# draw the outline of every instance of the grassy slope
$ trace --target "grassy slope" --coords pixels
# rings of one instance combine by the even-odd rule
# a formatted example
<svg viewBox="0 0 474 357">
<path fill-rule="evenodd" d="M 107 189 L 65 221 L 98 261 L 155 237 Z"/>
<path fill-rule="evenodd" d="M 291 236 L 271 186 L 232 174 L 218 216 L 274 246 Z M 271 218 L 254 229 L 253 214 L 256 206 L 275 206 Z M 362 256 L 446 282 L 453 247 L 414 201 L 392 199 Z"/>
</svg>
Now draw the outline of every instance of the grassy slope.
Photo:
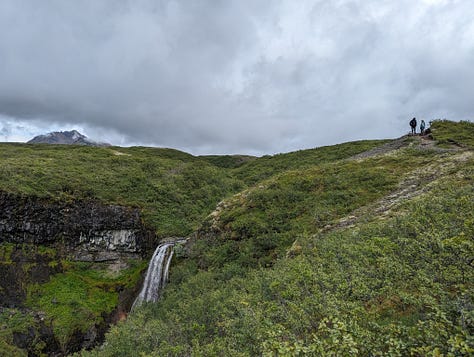
<svg viewBox="0 0 474 357">
<path fill-rule="evenodd" d="M 246 186 L 245 180 L 231 169 L 242 165 L 240 156 L 198 158 L 175 150 L 134 147 L 130 148 L 96 148 L 76 146 L 8 144 L 0 144 L 0 190 L 26 195 L 33 195 L 62 200 L 84 199 L 93 198 L 108 203 L 136 206 L 142 209 L 146 224 L 155 228 L 158 236 L 186 235 L 196 228 L 198 224 L 215 206 L 218 201 Z M 26 304 L 29 308 L 45 312 L 62 347 L 66 346 L 69 338 L 75 330 L 85 331 L 92 325 L 103 320 L 102 312 L 111 312 L 117 302 L 117 289 L 137 281 L 137 273 L 142 265 L 133 264 L 129 270 L 112 279 L 100 264 L 91 267 L 72 262 L 58 261 L 52 263 L 59 264 L 64 272 L 53 276 L 48 283 L 26 286 L 28 296 Z M 268 164 L 266 157 L 261 169 L 266 177 L 298 163 L 298 156 L 302 165 L 308 160 L 328 160 L 315 149 L 296 156 L 292 153 L 278 156 L 268 162 L 279 162 L 278 168 Z M 9 350 L 14 332 L 24 332 L 25 326 L 9 325 L 8 315 L 5 320 L 6 327 L 0 337 L 0 352 Z M 348 149 L 338 155 L 346 157 L 379 144 L 375 141 L 362 144 L 347 145 Z M 13 264 L 4 253 L 0 264 Z M 0 248 L 5 252 L 12 247 L 4 243 Z M 36 248 L 25 245 L 21 250 L 26 252 Z M 12 316 L 29 316 L 16 311 Z M 31 264 L 21 269 L 33 269 Z M 252 159 L 244 156 L 244 162 Z M 39 352 L 41 345 L 35 346 Z"/>
<path fill-rule="evenodd" d="M 432 128 L 433 137 L 438 141 L 440 145 L 445 146 L 459 145 L 459 146 L 474 149 L 474 126 L 472 122 L 464 121 L 457 122 L 453 122 L 445 120 L 434 121 Z"/>
<path fill-rule="evenodd" d="M 334 146 L 334 150 L 328 147 L 263 157 L 257 160 L 244 157 L 244 164 L 233 164 L 234 160 L 240 160 L 242 156 L 224 156 L 221 161 L 217 156 L 196 157 L 176 150 L 138 147 L 127 148 L 111 147 L 104 148 L 77 146 L 49 145 L 0 144 L 0 190 L 27 195 L 32 195 L 62 199 L 91 198 L 98 199 L 104 202 L 140 207 L 143 212 L 146 223 L 155 228 L 159 236 L 187 235 L 191 233 L 220 200 L 257 181 L 289 169 L 308 166 L 318 162 L 325 162 L 351 156 L 380 144 L 383 141 L 364 141 Z M 232 170 L 227 167 L 238 166 Z"/>
<path fill-rule="evenodd" d="M 145 220 L 148 225 L 155 228 L 159 236 L 185 235 L 190 233 L 220 199 L 240 188 L 241 184 L 226 173 L 196 157 L 176 150 L 135 147 L 131 148 L 103 148 L 76 146 L 46 145 L 0 144 L 0 190 L 30 195 L 45 196 L 59 199 L 94 198 L 105 202 L 140 207 L 143 211 Z"/>
<path fill-rule="evenodd" d="M 0 190 L 26 195 L 33 195 L 62 200 L 85 199 L 92 198 L 106 202 L 141 207 L 146 224 L 154 228 L 159 236 L 185 235 L 192 231 L 198 223 L 221 198 L 238 189 L 241 184 L 224 172 L 198 158 L 175 150 L 146 148 L 95 148 L 75 146 L 0 144 Z M 69 339 L 76 330 L 83 331 L 103 320 L 103 313 L 109 313 L 116 307 L 118 296 L 117 291 L 137 282 L 146 262 L 130 263 L 131 267 L 116 277 L 111 277 L 101 264 L 85 268 L 76 263 L 56 259 L 53 263 L 62 266 L 63 273 L 54 275 L 48 283 L 24 286 L 28 294 L 26 306 L 36 311 L 43 311 L 51 322 L 56 336 L 62 348 L 66 347 Z M 13 333 L 24 332 L 17 326 L 11 326 L 7 323 L 0 338 L 1 343 L 0 354 L 11 344 Z M 36 267 L 34 263 L 18 265 L 18 269 L 24 269 L 26 276 Z M 1 257 L 0 264 L 13 264 L 4 253 Z M 27 256 L 34 247 L 24 246 L 19 250 Z M 0 245 L 0 252 L 4 252 L 11 248 L 7 243 Z M 13 316 L 21 316 L 20 311 Z M 35 347 L 40 350 L 41 344 Z"/>
<path fill-rule="evenodd" d="M 187 257 L 180 258 L 171 270 L 171 281 L 161 302 L 143 308 L 108 333 L 106 346 L 90 354 L 100 356 L 128 356 L 140 351 L 147 355 L 245 356 L 254 355 L 350 355 L 438 355 L 442 354 L 467 355 L 474 353 L 473 274 L 472 266 L 474 226 L 474 162 L 472 151 L 451 151 L 419 149 L 415 145 L 392 154 L 356 161 L 338 161 L 285 167 L 302 169 L 269 175 L 272 165 L 260 165 L 257 159 L 235 169 L 238 176 L 250 183 L 263 179 L 258 185 L 228 200 L 216 214 L 205 221 L 198 240 Z M 462 146 L 469 146 L 470 136 L 460 137 L 457 125 L 438 122 L 433 124 L 433 137 L 450 138 Z M 349 216 L 351 224 L 346 227 L 340 219 Z M 464 124 L 470 133 L 473 124 Z"/>
<path fill-rule="evenodd" d="M 383 144 L 390 140 L 365 140 L 360 141 L 345 143 L 337 145 L 321 147 L 313 149 L 301 150 L 289 153 L 275 155 L 271 156 L 267 155 L 256 160 L 249 161 L 234 170 L 234 175 L 248 184 L 252 185 L 257 183 L 274 175 L 282 173 L 289 170 L 299 170 L 308 168 L 318 164 L 337 161 L 352 156 Z"/>
</svg>

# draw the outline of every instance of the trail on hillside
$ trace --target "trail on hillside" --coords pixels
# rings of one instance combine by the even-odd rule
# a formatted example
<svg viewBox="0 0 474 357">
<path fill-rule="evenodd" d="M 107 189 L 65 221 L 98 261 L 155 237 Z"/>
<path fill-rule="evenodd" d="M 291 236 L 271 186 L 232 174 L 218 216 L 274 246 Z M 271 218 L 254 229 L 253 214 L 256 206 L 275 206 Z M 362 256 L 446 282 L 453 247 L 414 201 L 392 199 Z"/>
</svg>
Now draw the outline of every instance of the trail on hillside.
<svg viewBox="0 0 474 357">
<path fill-rule="evenodd" d="M 361 160 L 372 157 L 386 154 L 393 151 L 409 146 L 411 141 L 410 140 L 411 136 L 406 135 L 391 141 L 383 145 L 355 155 L 349 158 L 348 160 Z"/>
<path fill-rule="evenodd" d="M 436 146 L 436 141 L 432 139 L 428 136 L 412 135 L 406 135 L 396 139 L 395 139 L 385 144 L 355 155 L 347 159 L 350 160 L 362 160 L 373 157 L 385 155 L 389 153 L 394 152 L 400 149 L 407 147 L 411 147 L 422 150 L 430 150 L 435 151 L 440 153 L 447 152 L 451 152 L 463 150 L 463 147 L 453 144 L 452 148 L 443 148 Z"/>
<path fill-rule="evenodd" d="M 428 164 L 416 169 L 407 175 L 399 184 L 397 189 L 386 196 L 369 205 L 357 209 L 347 216 L 342 218 L 335 223 L 325 226 L 321 231 L 326 232 L 331 230 L 350 227 L 354 225 L 361 219 L 368 216 L 388 216 L 393 208 L 405 201 L 420 195 L 430 190 L 432 183 L 451 173 L 456 167 L 457 163 L 468 160 L 474 156 L 474 152 L 460 147 L 449 148 L 447 149 L 435 146 L 436 142 L 426 137 L 414 136 L 404 136 L 380 147 L 372 149 L 349 158 L 349 160 L 363 160 L 372 157 L 382 155 L 386 155 L 402 148 L 410 146 L 417 149 L 424 150 L 433 150 L 440 153 L 459 152 L 455 155 L 443 156 Z"/>
</svg>

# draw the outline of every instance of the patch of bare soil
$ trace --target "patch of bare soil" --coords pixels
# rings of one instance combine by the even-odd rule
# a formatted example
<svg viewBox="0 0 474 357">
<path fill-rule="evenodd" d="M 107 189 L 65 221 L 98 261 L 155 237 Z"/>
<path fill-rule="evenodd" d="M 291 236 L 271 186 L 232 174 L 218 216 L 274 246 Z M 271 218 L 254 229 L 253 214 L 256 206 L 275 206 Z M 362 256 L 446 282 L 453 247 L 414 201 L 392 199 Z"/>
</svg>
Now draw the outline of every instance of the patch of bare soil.
<svg viewBox="0 0 474 357">
<path fill-rule="evenodd" d="M 411 136 L 406 135 L 394 140 L 390 141 L 390 142 L 380 146 L 358 154 L 353 156 L 348 159 L 350 160 L 362 160 L 371 157 L 383 155 L 396 150 L 409 146 L 411 142 Z"/>
</svg>

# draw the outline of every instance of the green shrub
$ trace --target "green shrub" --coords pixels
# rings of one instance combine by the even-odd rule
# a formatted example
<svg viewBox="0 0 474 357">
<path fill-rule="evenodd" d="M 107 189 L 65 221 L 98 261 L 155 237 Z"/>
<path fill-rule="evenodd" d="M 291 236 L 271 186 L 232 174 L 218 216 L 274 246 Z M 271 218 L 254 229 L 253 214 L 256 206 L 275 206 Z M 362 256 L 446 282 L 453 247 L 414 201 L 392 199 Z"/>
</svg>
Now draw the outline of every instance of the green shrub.
<svg viewBox="0 0 474 357">
<path fill-rule="evenodd" d="M 471 121 L 466 121 L 454 122 L 446 120 L 434 120 L 431 125 L 432 136 L 436 140 L 442 145 L 450 147 L 450 146 L 455 145 L 461 146 L 469 148 L 474 148 L 474 123 Z"/>
</svg>

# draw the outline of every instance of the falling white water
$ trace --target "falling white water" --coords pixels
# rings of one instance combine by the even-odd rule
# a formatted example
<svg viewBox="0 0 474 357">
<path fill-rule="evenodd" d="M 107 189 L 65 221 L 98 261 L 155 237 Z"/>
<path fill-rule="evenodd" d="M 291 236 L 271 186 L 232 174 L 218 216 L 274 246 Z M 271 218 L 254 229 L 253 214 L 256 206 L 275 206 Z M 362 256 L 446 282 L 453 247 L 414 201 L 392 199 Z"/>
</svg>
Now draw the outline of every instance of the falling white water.
<svg viewBox="0 0 474 357">
<path fill-rule="evenodd" d="M 167 242 L 161 244 L 156 248 L 149 265 L 143 285 L 142 289 L 132 305 L 132 310 L 144 302 L 156 302 L 160 296 L 161 290 L 164 286 L 168 278 L 168 272 L 172 256 L 173 256 L 173 247 L 176 242 Z"/>
</svg>

